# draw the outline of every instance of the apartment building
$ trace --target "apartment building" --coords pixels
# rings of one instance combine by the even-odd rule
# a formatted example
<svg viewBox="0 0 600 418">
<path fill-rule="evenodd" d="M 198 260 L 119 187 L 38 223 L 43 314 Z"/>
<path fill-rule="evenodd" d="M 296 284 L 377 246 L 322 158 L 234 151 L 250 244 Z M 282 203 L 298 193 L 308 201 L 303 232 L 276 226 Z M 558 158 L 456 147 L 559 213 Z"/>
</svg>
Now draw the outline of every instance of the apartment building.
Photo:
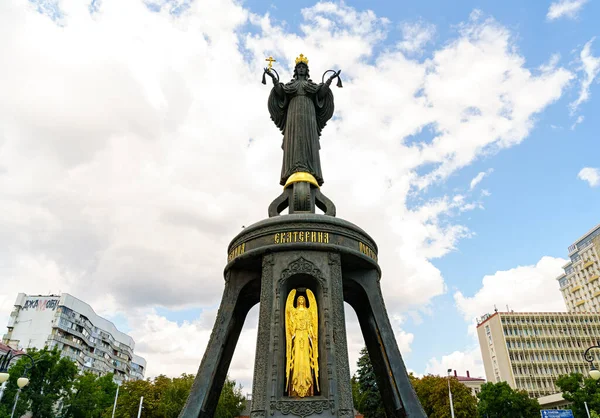
<svg viewBox="0 0 600 418">
<path fill-rule="evenodd" d="M 586 375 L 590 367 L 583 357 L 585 349 L 596 344 L 600 335 L 600 314 L 593 313 L 541 312 L 528 313 L 508 312 L 496 312 L 484 315 L 478 322 L 477 330 L 487 381 L 494 382 L 506 381 L 512 388 L 526 390 L 530 397 L 538 398 L 554 394 L 561 391 L 555 386 L 555 381 L 558 376 L 575 372 Z"/>
<path fill-rule="evenodd" d="M 113 373 L 116 381 L 143 379 L 147 362 L 141 357 L 134 354 L 134 340 L 126 334 L 118 330 L 112 322 L 96 314 L 90 305 L 65 292 L 59 295 L 27 295 L 19 292 L 7 326 L 8 330 L 3 337 L 3 342 L 13 348 L 26 350 L 33 347 L 40 349 L 46 346 L 50 348 L 58 347 L 62 356 L 72 359 L 81 370 L 88 371 L 101 375 Z"/>
<path fill-rule="evenodd" d="M 134 353 L 131 362 L 131 378 L 136 380 L 140 380 L 144 379 L 146 367 L 146 361 L 143 357 L 139 356 Z"/>
<path fill-rule="evenodd" d="M 569 312 L 600 312 L 600 227 L 600 223 L 580 238 L 568 248 L 570 261 L 563 267 L 564 273 L 557 277 L 562 295 Z"/>
</svg>

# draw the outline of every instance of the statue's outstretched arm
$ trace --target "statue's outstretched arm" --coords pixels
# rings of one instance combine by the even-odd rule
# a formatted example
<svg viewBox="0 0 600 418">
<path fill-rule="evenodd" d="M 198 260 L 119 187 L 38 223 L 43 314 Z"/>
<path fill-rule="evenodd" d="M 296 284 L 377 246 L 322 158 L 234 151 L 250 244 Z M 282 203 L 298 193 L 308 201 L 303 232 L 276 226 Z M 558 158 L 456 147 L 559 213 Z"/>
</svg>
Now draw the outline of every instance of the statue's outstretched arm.
<svg viewBox="0 0 600 418">
<path fill-rule="evenodd" d="M 322 100 L 327 94 L 330 90 L 330 86 L 332 81 L 336 78 L 338 78 L 338 87 L 341 87 L 341 81 L 339 78 L 341 71 L 340 69 L 336 72 L 332 70 L 328 70 L 326 73 L 331 71 L 331 72 L 335 73 L 327 79 L 324 83 L 322 83 L 317 93 L 319 100 Z"/>
<path fill-rule="evenodd" d="M 274 87 L 273 88 L 275 92 L 279 98 L 283 98 L 285 94 L 282 84 L 278 81 L 274 79 L 273 80 Z"/>
<path fill-rule="evenodd" d="M 279 77 L 274 74 L 274 70 L 272 70 L 269 68 L 264 68 L 264 75 L 265 74 L 269 76 L 272 79 L 274 87 L 272 88 L 274 89 L 276 94 L 279 98 L 283 98 L 284 96 L 284 92 L 283 87 L 279 81 Z M 263 74 L 263 84 L 265 84 L 264 78 Z"/>
</svg>

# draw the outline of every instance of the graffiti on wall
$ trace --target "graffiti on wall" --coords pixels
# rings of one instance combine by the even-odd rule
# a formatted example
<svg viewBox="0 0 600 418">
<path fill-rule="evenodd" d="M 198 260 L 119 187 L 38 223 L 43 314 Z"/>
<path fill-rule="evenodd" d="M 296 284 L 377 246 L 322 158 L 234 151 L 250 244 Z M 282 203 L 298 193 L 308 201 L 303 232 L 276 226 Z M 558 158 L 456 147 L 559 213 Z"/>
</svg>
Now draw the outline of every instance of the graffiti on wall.
<svg viewBox="0 0 600 418">
<path fill-rule="evenodd" d="M 26 301 L 23 307 L 24 310 L 33 309 L 40 311 L 51 310 L 55 310 L 58 306 L 59 299 L 30 299 Z"/>
</svg>

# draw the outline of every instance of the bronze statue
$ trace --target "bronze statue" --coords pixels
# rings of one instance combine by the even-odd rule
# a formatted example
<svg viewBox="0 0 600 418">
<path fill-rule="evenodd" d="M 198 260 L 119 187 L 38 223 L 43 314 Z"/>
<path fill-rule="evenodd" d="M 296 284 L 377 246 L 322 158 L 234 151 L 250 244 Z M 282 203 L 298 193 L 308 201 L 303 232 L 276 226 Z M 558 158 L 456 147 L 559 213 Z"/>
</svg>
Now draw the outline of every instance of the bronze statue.
<svg viewBox="0 0 600 418">
<path fill-rule="evenodd" d="M 330 71 L 334 73 L 327 81 L 316 84 L 309 77 L 308 59 L 301 53 L 295 62 L 294 78 L 286 84 L 280 83 L 276 71 L 272 69 L 273 57 L 268 57 L 269 67 L 264 69 L 263 82 L 265 73 L 273 79 L 273 86 L 268 101 L 268 107 L 271 118 L 284 135 L 282 147 L 284 152 L 280 183 L 284 186 L 293 173 L 307 173 L 313 176 L 318 186 L 323 185 L 323 179 L 319 155 L 320 146 L 319 141 L 320 133 L 334 113 L 334 101 L 330 85 L 333 79 L 338 78 L 338 86 L 342 87 L 338 77 L 341 71 L 328 70 L 323 76 Z"/>
<path fill-rule="evenodd" d="M 299 296 L 296 303 L 296 308 L 294 308 L 294 300 L 296 293 L 295 289 L 289 293 L 286 303 L 285 315 L 286 335 L 286 391 L 289 396 L 299 397 L 314 396 L 315 390 L 319 391 L 318 340 L 318 322 L 317 305 L 315 297 L 311 290 L 307 289 L 306 292 L 309 302 L 307 307 L 305 296 Z"/>
</svg>

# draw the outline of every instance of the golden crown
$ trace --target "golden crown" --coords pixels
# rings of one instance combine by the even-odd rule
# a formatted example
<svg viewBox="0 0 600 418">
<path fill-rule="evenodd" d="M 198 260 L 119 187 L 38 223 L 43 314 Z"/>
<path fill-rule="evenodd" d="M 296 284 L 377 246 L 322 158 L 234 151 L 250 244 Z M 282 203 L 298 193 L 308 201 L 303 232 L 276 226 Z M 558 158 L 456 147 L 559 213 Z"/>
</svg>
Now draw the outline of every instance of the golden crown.
<svg viewBox="0 0 600 418">
<path fill-rule="evenodd" d="M 297 65 L 300 63 L 304 63 L 304 64 L 308 65 L 308 61 L 307 57 L 306 57 L 302 54 L 300 54 L 295 60 L 295 65 Z"/>
</svg>

